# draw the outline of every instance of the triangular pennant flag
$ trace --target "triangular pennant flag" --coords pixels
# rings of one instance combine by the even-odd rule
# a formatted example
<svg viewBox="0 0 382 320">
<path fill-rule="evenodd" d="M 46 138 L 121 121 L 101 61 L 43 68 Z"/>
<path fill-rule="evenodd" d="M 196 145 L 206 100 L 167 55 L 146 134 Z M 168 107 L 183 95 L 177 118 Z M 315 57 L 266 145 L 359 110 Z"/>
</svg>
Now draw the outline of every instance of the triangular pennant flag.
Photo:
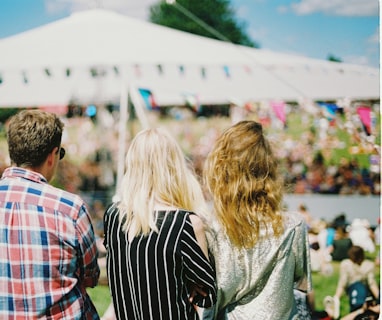
<svg viewBox="0 0 382 320">
<path fill-rule="evenodd" d="M 286 106 L 284 101 L 273 101 L 272 100 L 271 105 L 278 119 L 285 125 L 286 119 Z"/>
<path fill-rule="evenodd" d="M 142 97 L 146 107 L 149 110 L 156 109 L 158 106 L 154 98 L 153 94 L 150 89 L 139 88 L 138 90 Z"/>
<path fill-rule="evenodd" d="M 371 135 L 371 111 L 370 107 L 365 106 L 361 106 L 357 108 L 357 112 L 359 116 L 367 135 Z"/>
<path fill-rule="evenodd" d="M 336 113 L 339 108 L 337 105 L 332 103 L 318 102 L 318 104 L 322 109 L 323 107 L 325 117 L 330 121 L 331 121 L 336 117 Z"/>
<path fill-rule="evenodd" d="M 198 113 L 200 111 L 201 107 L 199 100 L 197 95 L 192 93 L 186 92 L 187 93 L 183 93 L 184 99 L 185 97 L 185 102 L 186 106 L 187 106 L 191 107 L 194 111 Z"/>
</svg>

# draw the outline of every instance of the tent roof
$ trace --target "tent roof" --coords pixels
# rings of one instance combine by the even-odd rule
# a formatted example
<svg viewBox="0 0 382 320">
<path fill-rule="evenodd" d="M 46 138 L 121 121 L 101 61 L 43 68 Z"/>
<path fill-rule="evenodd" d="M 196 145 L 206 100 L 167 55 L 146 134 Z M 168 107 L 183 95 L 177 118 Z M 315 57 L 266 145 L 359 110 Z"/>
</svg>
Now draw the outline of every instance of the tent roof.
<svg viewBox="0 0 382 320">
<path fill-rule="evenodd" d="M 76 66 L 91 65 L 102 65 L 132 63 L 166 63 L 173 62 L 185 64 L 198 64 L 241 63 L 246 60 L 246 56 L 238 53 L 238 49 L 229 43 L 213 40 L 132 18 L 114 12 L 98 9 L 74 13 L 68 17 L 35 29 L 30 30 L 8 38 L 0 42 L 2 50 L 1 54 L 5 56 L 8 67 L 24 65 L 30 67 L 68 65 Z M 28 48 L 27 55 L 24 50 Z"/>
<path fill-rule="evenodd" d="M 233 99 L 241 101 L 272 99 L 296 100 L 302 98 L 317 100 L 329 100 L 346 97 L 352 99 L 379 99 L 379 70 L 374 68 L 338 63 L 240 46 L 187 33 L 131 18 L 109 11 L 97 9 L 77 13 L 52 23 L 0 40 L 0 106 L 9 105 L 64 104 L 71 100 L 86 102 L 118 101 L 121 87 L 125 78 L 136 86 L 151 89 L 159 104 L 176 104 L 184 102 L 184 97 L 190 94 L 196 96 L 200 103 L 226 103 Z M 91 69 L 98 71 L 102 76 L 91 76 Z M 70 76 L 65 74 L 70 69 Z"/>
</svg>

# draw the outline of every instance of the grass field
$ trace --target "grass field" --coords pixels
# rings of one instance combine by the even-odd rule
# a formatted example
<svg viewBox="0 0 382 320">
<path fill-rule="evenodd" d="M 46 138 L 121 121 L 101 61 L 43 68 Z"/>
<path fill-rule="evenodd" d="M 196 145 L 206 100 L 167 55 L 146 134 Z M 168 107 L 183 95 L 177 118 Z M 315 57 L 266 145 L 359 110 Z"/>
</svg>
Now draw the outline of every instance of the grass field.
<svg viewBox="0 0 382 320">
<path fill-rule="evenodd" d="M 93 288 L 87 289 L 87 291 L 97 309 L 98 313 L 102 316 L 111 302 L 111 299 L 109 290 L 108 286 L 104 285 L 98 285 L 97 287 Z"/>
<path fill-rule="evenodd" d="M 328 276 L 323 275 L 320 273 L 314 273 L 312 276 L 313 287 L 315 296 L 316 308 L 318 310 L 324 309 L 323 303 L 323 299 L 328 295 L 334 295 L 336 288 L 339 275 L 339 262 L 332 262 L 333 269 L 333 273 Z M 109 288 L 104 285 L 102 286 L 97 286 L 96 288 L 88 289 L 88 292 L 92 299 L 100 315 L 103 315 L 109 305 L 110 301 L 110 297 Z M 349 311 L 349 306 L 347 297 L 343 296 L 341 299 L 341 316 L 346 315 Z M 375 273 L 376 271 L 376 278 L 379 284 L 380 282 L 380 267 L 376 265 Z M 366 256 L 370 259 L 374 260 L 377 253 Z M 379 252 L 379 247 L 377 251 Z"/>
</svg>

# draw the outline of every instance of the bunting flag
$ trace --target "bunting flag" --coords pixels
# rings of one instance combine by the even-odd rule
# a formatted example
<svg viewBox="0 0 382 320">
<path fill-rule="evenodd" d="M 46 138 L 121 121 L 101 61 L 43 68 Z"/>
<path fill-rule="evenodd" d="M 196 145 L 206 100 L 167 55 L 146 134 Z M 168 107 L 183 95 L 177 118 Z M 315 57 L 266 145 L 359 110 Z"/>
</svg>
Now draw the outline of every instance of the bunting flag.
<svg viewBox="0 0 382 320">
<path fill-rule="evenodd" d="M 336 116 L 336 113 L 339 108 L 336 104 L 322 102 L 318 102 L 318 105 L 323 109 L 325 117 L 330 121 L 334 120 Z"/>
<path fill-rule="evenodd" d="M 271 106 L 277 117 L 285 126 L 286 120 L 286 105 L 284 101 L 272 101 L 271 104 Z"/>
<path fill-rule="evenodd" d="M 371 111 L 370 107 L 365 106 L 361 106 L 357 108 L 357 113 L 362 123 L 364 129 L 367 135 L 371 135 Z"/>
<path fill-rule="evenodd" d="M 204 79 L 207 77 L 206 70 L 205 66 L 204 68 L 203 66 L 200 71 L 201 71 L 201 77 Z"/>
<path fill-rule="evenodd" d="M 223 69 L 225 74 L 227 78 L 230 78 L 231 77 L 230 68 L 227 66 L 223 66 Z"/>
<path fill-rule="evenodd" d="M 160 64 L 158 64 L 157 67 L 159 75 L 163 75 L 164 71 L 163 66 Z"/>
<path fill-rule="evenodd" d="M 158 108 L 158 106 L 154 98 L 153 94 L 150 89 L 139 88 L 138 90 L 142 97 L 146 107 L 148 110 L 152 110 Z"/>
<path fill-rule="evenodd" d="M 247 74 L 251 74 L 252 72 L 251 68 L 249 66 L 245 65 L 244 68 L 244 69 Z"/>
<path fill-rule="evenodd" d="M 25 71 L 23 71 L 23 80 L 24 84 L 28 84 L 29 80 L 27 75 Z"/>
<path fill-rule="evenodd" d="M 142 74 L 140 65 L 136 64 L 134 66 L 134 72 L 136 77 L 139 78 L 140 78 Z"/>
<path fill-rule="evenodd" d="M 185 92 L 187 93 L 183 93 L 183 98 L 184 96 L 186 106 L 187 106 L 191 107 L 194 111 L 198 113 L 201 109 L 201 105 L 199 102 L 199 100 L 196 94 Z"/>
<path fill-rule="evenodd" d="M 180 76 L 181 74 L 183 76 L 185 73 L 185 69 L 183 65 L 181 65 L 178 67 L 179 69 Z"/>
</svg>

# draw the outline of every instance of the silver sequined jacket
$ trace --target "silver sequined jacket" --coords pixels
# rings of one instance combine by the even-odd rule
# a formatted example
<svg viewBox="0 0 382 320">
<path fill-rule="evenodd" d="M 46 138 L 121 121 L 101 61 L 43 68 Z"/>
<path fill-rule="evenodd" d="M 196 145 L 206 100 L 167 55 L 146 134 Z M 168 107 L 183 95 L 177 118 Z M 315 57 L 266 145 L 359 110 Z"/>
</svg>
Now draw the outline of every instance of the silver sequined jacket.
<svg viewBox="0 0 382 320">
<path fill-rule="evenodd" d="M 285 232 L 278 238 L 272 236 L 260 241 L 252 249 L 239 249 L 231 245 L 229 240 L 217 221 L 212 222 L 207 233 L 208 244 L 215 261 L 218 295 L 214 319 L 261 320 L 283 320 L 298 319 L 295 307 L 293 289 L 297 288 L 303 291 L 311 291 L 311 278 L 308 237 L 305 223 L 297 213 L 284 213 Z"/>
</svg>

